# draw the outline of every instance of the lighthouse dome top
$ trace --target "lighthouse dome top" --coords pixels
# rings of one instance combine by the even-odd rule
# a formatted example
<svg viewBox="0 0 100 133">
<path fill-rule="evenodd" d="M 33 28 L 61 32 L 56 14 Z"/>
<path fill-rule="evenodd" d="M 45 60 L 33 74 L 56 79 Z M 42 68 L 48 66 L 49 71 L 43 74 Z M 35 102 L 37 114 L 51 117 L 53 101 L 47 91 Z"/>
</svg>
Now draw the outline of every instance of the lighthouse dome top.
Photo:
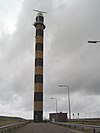
<svg viewBox="0 0 100 133">
<path fill-rule="evenodd" d="M 36 15 L 38 16 L 42 16 L 44 15 L 40 12 Z"/>
</svg>

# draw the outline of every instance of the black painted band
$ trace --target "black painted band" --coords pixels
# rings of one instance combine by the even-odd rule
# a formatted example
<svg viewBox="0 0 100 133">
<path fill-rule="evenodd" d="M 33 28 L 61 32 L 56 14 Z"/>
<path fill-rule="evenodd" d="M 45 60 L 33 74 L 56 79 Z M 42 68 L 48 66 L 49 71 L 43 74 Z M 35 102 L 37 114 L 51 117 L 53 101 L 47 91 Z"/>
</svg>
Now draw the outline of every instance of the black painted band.
<svg viewBox="0 0 100 133">
<path fill-rule="evenodd" d="M 35 92 L 34 95 L 34 101 L 43 101 L 43 92 Z"/>
<path fill-rule="evenodd" d="M 43 111 L 34 111 L 34 120 L 37 121 L 43 121 Z"/>
<path fill-rule="evenodd" d="M 43 52 L 43 44 L 41 43 L 36 43 L 35 50 L 42 50 Z"/>
<path fill-rule="evenodd" d="M 36 75 L 35 76 L 35 83 L 43 83 L 43 75 L 38 74 Z"/>
<path fill-rule="evenodd" d="M 35 61 L 35 66 L 43 66 L 43 58 L 36 58 Z"/>
</svg>

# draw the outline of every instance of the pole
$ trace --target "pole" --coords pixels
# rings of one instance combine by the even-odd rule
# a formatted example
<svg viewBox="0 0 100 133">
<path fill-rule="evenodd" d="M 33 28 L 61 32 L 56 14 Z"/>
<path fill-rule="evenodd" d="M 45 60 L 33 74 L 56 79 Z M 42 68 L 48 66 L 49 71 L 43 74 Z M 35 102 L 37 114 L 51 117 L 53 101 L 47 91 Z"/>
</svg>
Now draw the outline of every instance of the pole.
<svg viewBox="0 0 100 133">
<path fill-rule="evenodd" d="M 56 101 L 56 121 L 58 121 L 57 116 L 57 111 L 58 113 L 57 106 L 57 98 L 52 98 L 50 99 L 55 99 Z"/>
<path fill-rule="evenodd" d="M 57 112 L 57 98 L 55 98 L 56 102 L 56 121 L 58 121 Z"/>
<path fill-rule="evenodd" d="M 71 119 L 71 112 L 70 101 L 70 97 L 69 86 L 67 86 L 68 90 L 68 101 L 69 105 L 68 103 L 69 107 L 69 119 Z"/>
<path fill-rule="evenodd" d="M 59 87 L 67 87 L 68 91 L 68 105 L 69 115 L 69 119 L 71 119 L 71 112 L 70 99 L 70 93 L 69 86 L 67 85 L 59 85 Z"/>
<path fill-rule="evenodd" d="M 57 98 L 55 98 L 56 100 L 56 114 L 57 112 Z"/>
</svg>

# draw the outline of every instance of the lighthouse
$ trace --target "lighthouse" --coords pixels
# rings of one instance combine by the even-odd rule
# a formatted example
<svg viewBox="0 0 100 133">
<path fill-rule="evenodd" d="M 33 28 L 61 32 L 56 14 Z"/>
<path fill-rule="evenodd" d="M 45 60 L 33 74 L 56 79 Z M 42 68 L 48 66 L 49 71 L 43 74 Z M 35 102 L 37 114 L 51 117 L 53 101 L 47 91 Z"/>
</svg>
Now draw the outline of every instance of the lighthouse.
<svg viewBox="0 0 100 133">
<path fill-rule="evenodd" d="M 35 65 L 34 63 L 35 67 L 34 80 L 34 121 L 40 122 L 43 121 L 43 49 L 44 45 L 43 45 L 44 29 L 45 29 L 44 20 L 43 14 L 44 12 L 43 13 L 39 11 L 38 11 L 34 25 L 36 29 L 35 42 Z"/>
</svg>

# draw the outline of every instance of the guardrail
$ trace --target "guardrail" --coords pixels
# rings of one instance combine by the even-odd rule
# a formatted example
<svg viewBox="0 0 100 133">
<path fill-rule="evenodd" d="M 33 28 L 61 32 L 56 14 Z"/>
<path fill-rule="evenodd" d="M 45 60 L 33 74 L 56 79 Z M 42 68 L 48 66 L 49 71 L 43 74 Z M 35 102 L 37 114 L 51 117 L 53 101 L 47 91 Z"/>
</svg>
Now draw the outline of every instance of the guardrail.
<svg viewBox="0 0 100 133">
<path fill-rule="evenodd" d="M 100 133 L 100 126 L 90 125 L 79 124 L 69 123 L 57 122 L 53 122 L 51 123 L 55 124 L 68 127 L 70 128 L 73 127 L 75 129 L 81 129 L 83 131 L 86 129 L 90 129 L 92 133 Z"/>
<path fill-rule="evenodd" d="M 25 121 L 27 122 L 21 122 L 13 124 L 0 127 L 0 133 L 4 133 L 11 132 L 13 129 L 13 131 L 18 128 L 23 126 L 29 123 L 29 121 Z"/>
</svg>

